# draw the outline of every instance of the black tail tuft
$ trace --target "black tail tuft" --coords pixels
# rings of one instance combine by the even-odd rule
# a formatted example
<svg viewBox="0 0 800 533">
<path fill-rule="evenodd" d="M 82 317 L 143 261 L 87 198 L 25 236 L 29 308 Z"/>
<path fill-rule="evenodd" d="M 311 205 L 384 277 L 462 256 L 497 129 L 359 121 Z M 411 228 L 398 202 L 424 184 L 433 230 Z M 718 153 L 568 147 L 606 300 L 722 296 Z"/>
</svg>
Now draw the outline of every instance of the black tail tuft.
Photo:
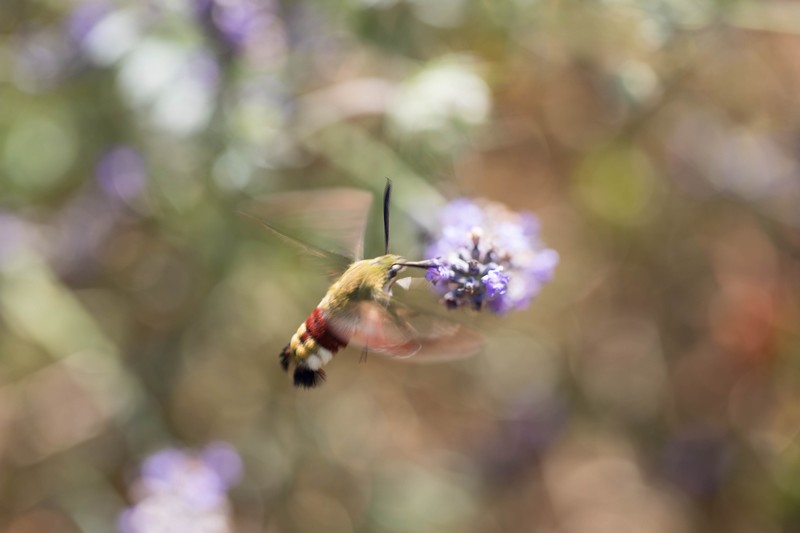
<svg viewBox="0 0 800 533">
<path fill-rule="evenodd" d="M 288 372 L 289 367 L 290 363 L 290 346 L 288 343 L 279 356 L 281 369 L 285 372 Z"/>
<path fill-rule="evenodd" d="M 323 369 L 312 370 L 304 364 L 300 364 L 295 368 L 293 378 L 294 376 L 294 384 L 296 387 L 309 388 L 313 388 L 321 384 L 325 379 L 325 373 Z"/>
</svg>

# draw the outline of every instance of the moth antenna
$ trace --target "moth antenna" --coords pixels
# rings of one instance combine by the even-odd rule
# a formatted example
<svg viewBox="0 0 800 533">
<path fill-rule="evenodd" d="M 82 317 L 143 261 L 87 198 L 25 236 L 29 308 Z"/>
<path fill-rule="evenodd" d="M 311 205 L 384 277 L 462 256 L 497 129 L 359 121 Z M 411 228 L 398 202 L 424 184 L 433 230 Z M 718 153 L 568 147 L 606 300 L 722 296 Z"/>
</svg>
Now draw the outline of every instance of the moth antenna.
<svg viewBox="0 0 800 533">
<path fill-rule="evenodd" d="M 389 251 L 390 222 L 390 202 L 392 186 L 392 182 L 387 176 L 386 180 L 386 184 L 384 192 L 383 207 L 384 228 L 385 240 L 385 254 L 388 255 Z"/>
</svg>

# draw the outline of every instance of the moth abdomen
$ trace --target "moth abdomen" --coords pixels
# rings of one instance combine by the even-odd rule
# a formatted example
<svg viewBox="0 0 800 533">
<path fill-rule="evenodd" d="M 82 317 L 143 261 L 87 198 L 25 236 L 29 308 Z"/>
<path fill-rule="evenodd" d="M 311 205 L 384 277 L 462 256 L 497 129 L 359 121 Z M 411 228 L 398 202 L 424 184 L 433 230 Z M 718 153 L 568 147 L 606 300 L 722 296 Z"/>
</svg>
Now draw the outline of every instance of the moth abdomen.
<svg viewBox="0 0 800 533">
<path fill-rule="evenodd" d="M 327 364 L 340 349 L 347 346 L 347 342 L 341 338 L 329 328 L 328 314 L 320 307 L 316 307 L 305 321 L 301 325 L 290 341 L 279 355 L 280 366 L 286 372 L 294 366 L 294 384 L 299 387 L 310 388 L 317 386 L 324 380 L 325 375 L 321 368 Z"/>
<path fill-rule="evenodd" d="M 295 368 L 293 376 L 294 384 L 296 387 L 309 388 L 313 388 L 321 384 L 325 379 L 325 371 L 321 368 L 313 370 L 305 364 L 300 364 Z"/>
<path fill-rule="evenodd" d="M 305 322 L 306 332 L 311 335 L 321 347 L 335 354 L 338 350 L 347 346 L 347 341 L 338 337 L 330 328 L 328 318 L 326 314 L 321 307 L 317 307 L 312 312 Z"/>
</svg>

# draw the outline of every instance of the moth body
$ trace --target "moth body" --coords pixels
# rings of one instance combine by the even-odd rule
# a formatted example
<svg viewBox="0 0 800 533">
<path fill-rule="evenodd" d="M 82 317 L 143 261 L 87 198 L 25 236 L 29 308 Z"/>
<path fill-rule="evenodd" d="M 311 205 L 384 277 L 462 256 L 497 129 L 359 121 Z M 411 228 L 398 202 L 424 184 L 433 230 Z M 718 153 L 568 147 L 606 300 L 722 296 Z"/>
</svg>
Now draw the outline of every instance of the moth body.
<svg viewBox="0 0 800 533">
<path fill-rule="evenodd" d="M 348 317 L 348 310 L 360 302 L 374 302 L 386 307 L 391 299 L 391 285 L 396 275 L 403 268 L 397 263 L 403 261 L 400 256 L 388 254 L 372 259 L 367 259 L 354 262 L 335 283 L 331 285 L 323 299 L 300 326 L 280 354 L 280 362 L 283 369 L 288 372 L 293 367 L 294 384 L 299 387 L 310 388 L 315 386 L 325 379 L 324 366 L 330 362 L 339 350 L 346 347 L 350 341 L 350 330 L 347 326 L 355 317 Z"/>
</svg>

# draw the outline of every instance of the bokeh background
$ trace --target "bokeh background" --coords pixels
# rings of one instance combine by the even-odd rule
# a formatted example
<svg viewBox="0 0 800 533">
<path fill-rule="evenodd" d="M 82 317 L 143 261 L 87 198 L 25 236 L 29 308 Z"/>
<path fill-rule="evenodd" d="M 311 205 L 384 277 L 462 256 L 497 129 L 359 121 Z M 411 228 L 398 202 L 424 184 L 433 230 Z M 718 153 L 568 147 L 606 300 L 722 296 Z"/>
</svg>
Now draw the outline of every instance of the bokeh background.
<svg viewBox="0 0 800 533">
<path fill-rule="evenodd" d="M 800 530 L 800 168 L 800 11 L 796 2 L 699 0 L 336 0 L 4 0 L 0 5 L 0 530 L 16 533 L 114 531 L 123 511 L 142 504 L 141 461 L 163 448 L 181 450 L 196 473 L 211 442 L 241 457 L 240 475 L 213 510 L 222 519 L 204 530 L 166 500 L 144 531 L 336 532 L 765 533 Z M 296 391 L 277 365 L 277 354 L 326 289 L 327 276 L 304 263 L 295 251 L 235 215 L 242 200 L 280 191 L 337 186 L 382 190 L 384 176 L 394 179 L 393 249 L 414 258 L 424 249 L 420 230 L 447 198 L 486 197 L 539 215 L 544 242 L 562 255 L 555 277 L 526 312 L 477 319 L 487 347 L 474 358 L 439 366 L 402 365 L 374 357 L 360 365 L 358 350 L 340 353 L 320 390 Z M 381 228 L 376 210 L 366 250 L 379 254 Z"/>
</svg>

